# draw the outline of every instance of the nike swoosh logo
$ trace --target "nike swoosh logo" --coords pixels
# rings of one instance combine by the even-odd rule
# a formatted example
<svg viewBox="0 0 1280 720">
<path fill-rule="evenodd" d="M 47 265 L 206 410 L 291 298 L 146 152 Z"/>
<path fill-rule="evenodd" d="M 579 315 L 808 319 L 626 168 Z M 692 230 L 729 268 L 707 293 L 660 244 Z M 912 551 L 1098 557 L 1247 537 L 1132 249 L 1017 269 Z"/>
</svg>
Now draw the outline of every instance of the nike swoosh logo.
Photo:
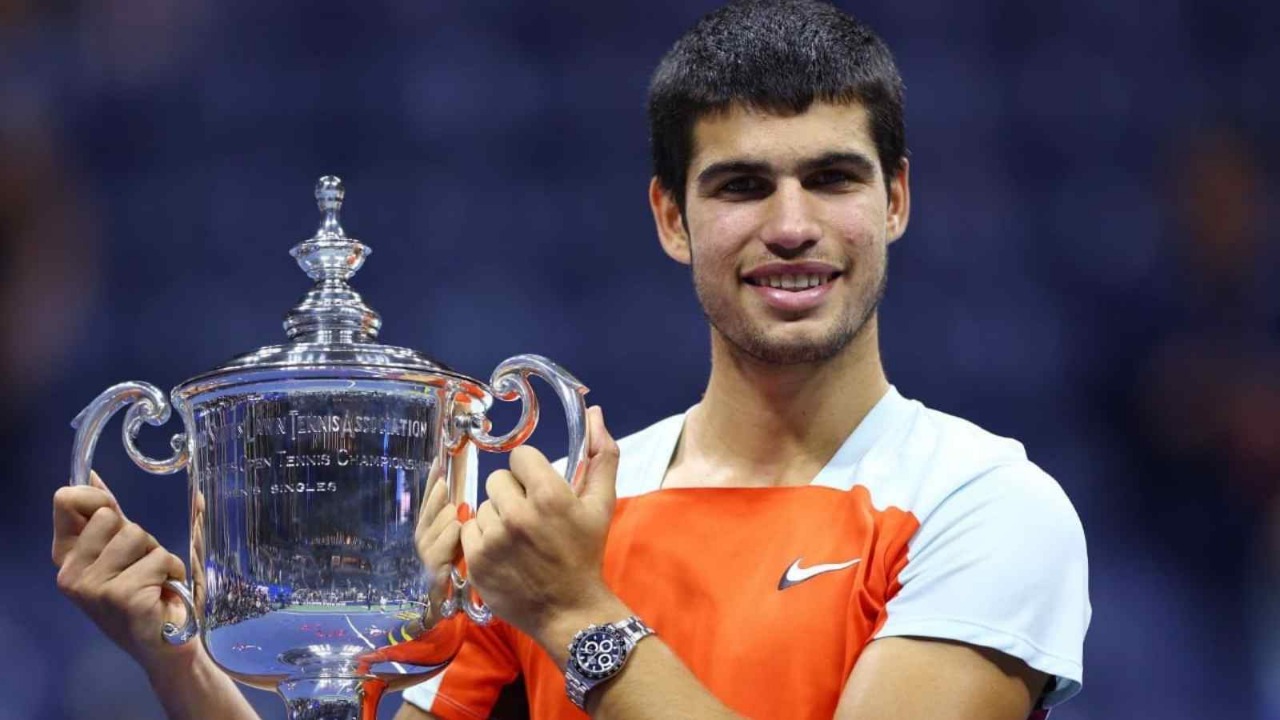
<svg viewBox="0 0 1280 720">
<path fill-rule="evenodd" d="M 818 564 L 804 569 L 800 564 L 802 559 L 798 558 L 787 568 L 778 584 L 778 590 L 783 590 L 812 578 L 818 575 L 848 568 L 860 562 L 861 558 L 854 559 L 843 563 Z"/>
</svg>

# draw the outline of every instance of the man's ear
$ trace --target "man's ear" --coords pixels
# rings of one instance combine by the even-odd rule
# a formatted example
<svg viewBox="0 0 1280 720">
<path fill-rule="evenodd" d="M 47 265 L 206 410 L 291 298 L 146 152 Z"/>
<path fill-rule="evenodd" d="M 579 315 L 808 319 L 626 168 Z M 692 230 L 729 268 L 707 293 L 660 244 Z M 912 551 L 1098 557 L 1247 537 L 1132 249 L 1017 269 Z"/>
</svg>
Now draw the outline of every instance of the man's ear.
<svg viewBox="0 0 1280 720">
<path fill-rule="evenodd" d="M 886 236 L 889 243 L 896 241 L 905 233 L 909 221 L 910 209 L 909 162 L 905 156 L 901 161 L 899 171 L 889 183 L 888 192 L 888 209 L 886 217 Z"/>
<path fill-rule="evenodd" d="M 659 181 L 656 176 L 651 179 L 649 190 L 649 199 L 659 239 L 666 254 L 676 261 L 687 265 L 691 263 L 691 256 L 688 235 L 681 211 L 673 196 Z"/>
</svg>

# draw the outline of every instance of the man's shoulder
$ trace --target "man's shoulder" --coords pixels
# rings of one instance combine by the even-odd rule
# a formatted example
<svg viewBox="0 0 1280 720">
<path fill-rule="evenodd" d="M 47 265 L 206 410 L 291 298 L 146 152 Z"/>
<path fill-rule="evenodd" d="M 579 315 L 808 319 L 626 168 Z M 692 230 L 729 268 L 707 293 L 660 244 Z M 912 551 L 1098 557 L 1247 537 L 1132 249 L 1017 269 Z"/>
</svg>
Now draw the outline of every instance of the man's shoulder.
<svg viewBox="0 0 1280 720">
<path fill-rule="evenodd" d="M 1029 458 L 1024 445 L 1018 440 L 992 432 L 970 421 L 938 410 L 925 409 L 926 422 L 935 425 L 936 440 L 935 451 L 939 454 L 939 468 L 953 467 L 956 471 L 947 473 L 949 482 L 958 485 L 983 484 L 998 492 L 1004 492 L 1019 496 L 1028 495 L 1043 498 L 1052 495 L 1065 497 L 1058 482 Z"/>
<path fill-rule="evenodd" d="M 894 505 L 910 510 L 922 519 L 944 501 L 985 507 L 992 498 L 1001 498 L 997 504 L 1005 508 L 1025 503 L 1033 503 L 1042 508 L 1058 508 L 1075 514 L 1058 482 L 1031 460 L 1021 442 L 990 431 L 968 420 L 928 407 L 917 401 L 909 401 L 913 407 L 906 420 L 875 449 L 871 465 L 875 471 L 868 480 L 878 504 Z"/>
<path fill-rule="evenodd" d="M 1049 702 L 1054 705 L 1080 689 L 1082 644 L 1091 613 L 1088 597 L 1088 552 L 1079 516 L 1058 482 L 1029 459 L 1021 443 L 985 430 L 975 423 L 914 403 L 910 418 L 882 448 L 886 480 L 880 483 L 887 496 L 897 492 L 919 523 L 907 544 L 907 562 L 897 577 L 901 588 L 887 606 L 888 619 L 875 637 L 908 636 L 950 640 L 996 650 L 1056 677 Z"/>
<path fill-rule="evenodd" d="M 997 466 L 1027 462 L 1027 454 L 1021 442 L 988 430 L 969 420 L 915 402 L 917 411 L 906 436 L 907 441 L 901 449 L 904 458 L 920 462 L 949 465 L 972 472 L 981 472 Z"/>
</svg>

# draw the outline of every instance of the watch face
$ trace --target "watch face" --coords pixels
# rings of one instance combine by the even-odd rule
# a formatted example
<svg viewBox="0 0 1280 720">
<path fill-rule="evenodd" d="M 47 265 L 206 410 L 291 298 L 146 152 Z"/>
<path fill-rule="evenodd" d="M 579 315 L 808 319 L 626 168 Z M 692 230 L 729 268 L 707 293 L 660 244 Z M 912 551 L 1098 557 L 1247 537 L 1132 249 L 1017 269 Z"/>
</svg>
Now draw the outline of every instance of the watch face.
<svg viewBox="0 0 1280 720">
<path fill-rule="evenodd" d="M 611 676 L 620 666 L 624 660 L 625 646 L 620 633 L 612 628 L 595 628 L 582 635 L 572 648 L 572 656 L 577 669 L 582 675 L 590 679 L 601 679 Z"/>
</svg>

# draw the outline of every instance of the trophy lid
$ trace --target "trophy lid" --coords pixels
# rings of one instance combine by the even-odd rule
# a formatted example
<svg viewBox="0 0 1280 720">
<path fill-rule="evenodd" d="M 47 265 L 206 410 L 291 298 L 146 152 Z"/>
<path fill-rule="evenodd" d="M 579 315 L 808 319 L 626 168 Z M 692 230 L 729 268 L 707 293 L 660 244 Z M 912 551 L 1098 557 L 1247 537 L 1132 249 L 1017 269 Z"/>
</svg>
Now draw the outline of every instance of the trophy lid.
<svg viewBox="0 0 1280 720">
<path fill-rule="evenodd" d="M 380 317 L 348 283 L 373 250 L 344 232 L 339 216 L 346 192 L 340 178 L 326 175 L 318 180 L 314 193 L 323 218 L 315 235 L 297 244 L 289 252 L 315 284 L 287 314 L 283 324 L 289 342 L 262 348 L 239 356 L 213 370 L 190 379 L 174 390 L 176 394 L 187 397 L 215 388 L 238 383 L 265 370 L 272 377 L 360 376 L 430 380 L 430 376 L 450 377 L 478 384 L 474 379 L 456 373 L 440 363 L 414 350 L 375 343 L 382 322 Z"/>
</svg>

